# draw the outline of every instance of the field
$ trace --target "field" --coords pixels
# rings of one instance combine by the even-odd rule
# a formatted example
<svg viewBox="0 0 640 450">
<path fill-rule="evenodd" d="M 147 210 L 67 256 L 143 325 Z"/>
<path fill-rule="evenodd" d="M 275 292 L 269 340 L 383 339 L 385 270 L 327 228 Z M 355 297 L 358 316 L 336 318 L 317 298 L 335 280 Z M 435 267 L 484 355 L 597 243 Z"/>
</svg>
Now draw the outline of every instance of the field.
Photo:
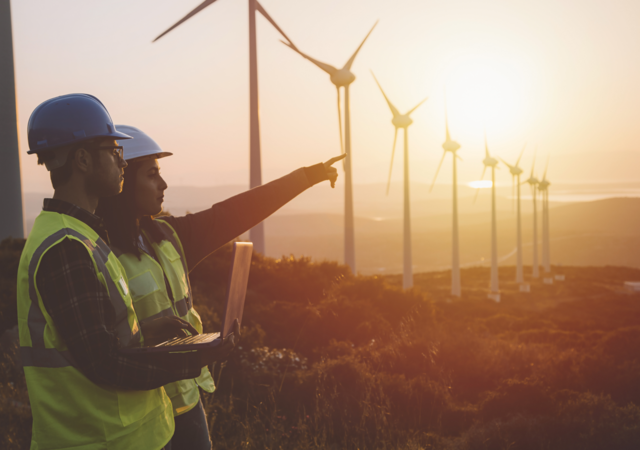
<svg viewBox="0 0 640 450">
<path fill-rule="evenodd" d="M 549 286 L 533 280 L 531 295 L 517 292 L 513 267 L 500 268 L 502 301 L 498 304 L 487 299 L 489 273 L 487 268 L 462 269 L 463 298 L 454 300 L 448 295 L 449 272 L 429 272 L 416 275 L 416 288 L 403 293 L 399 276 L 353 276 L 344 265 L 293 258 L 274 259 L 254 256 L 240 346 L 225 365 L 218 365 L 213 372 L 219 388 L 213 395 L 203 394 L 215 448 L 287 449 L 310 448 L 365 449 L 640 449 L 640 295 L 626 295 L 621 288 L 624 280 L 640 280 L 640 270 L 623 267 L 553 267 L 567 279 Z M 11 347 L 9 330 L 2 339 L 3 351 L 0 372 L 0 449 L 29 448 L 30 412 L 23 378 Z M 205 323 L 205 332 L 218 330 L 228 268 L 231 249 L 226 246 L 193 270 L 191 275 L 195 304 Z M 15 326 L 15 273 L 23 241 L 6 241 L 0 247 L 0 333 Z"/>
</svg>

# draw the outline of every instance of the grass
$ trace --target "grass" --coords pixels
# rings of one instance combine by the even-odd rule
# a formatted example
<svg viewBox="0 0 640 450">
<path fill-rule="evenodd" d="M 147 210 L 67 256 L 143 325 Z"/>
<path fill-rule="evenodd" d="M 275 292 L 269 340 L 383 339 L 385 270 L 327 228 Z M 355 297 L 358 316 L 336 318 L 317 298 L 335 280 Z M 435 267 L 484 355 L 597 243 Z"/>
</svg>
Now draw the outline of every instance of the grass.
<svg viewBox="0 0 640 450">
<path fill-rule="evenodd" d="M 640 449 L 640 296 L 621 292 L 622 281 L 640 279 L 640 270 L 621 267 L 566 267 L 553 269 L 566 275 L 566 281 L 548 285 L 532 280 L 532 294 L 518 292 L 513 267 L 500 268 L 502 302 L 497 304 L 487 299 L 489 272 L 486 267 L 462 270 L 463 294 L 461 300 L 449 297 L 449 272 L 417 273 L 413 290 L 401 291 L 401 276 L 377 277 L 353 276 L 345 266 L 301 258 L 272 259 L 255 256 L 253 262 L 240 346 L 225 364 L 216 366 L 213 377 L 219 381 L 217 392 L 203 396 L 215 449 L 300 449 L 313 448 L 364 449 Z M 1 365 L 0 448 L 28 448 L 30 419 L 24 380 L 9 354 L 4 354 Z M 197 267 L 191 274 L 195 303 L 207 331 L 218 330 L 231 251 L 226 246 Z M 10 294 L 20 249 L 18 240 L 0 243 L 0 281 Z M 15 324 L 15 297 L 1 293 L 0 321 L 6 329 Z"/>
</svg>

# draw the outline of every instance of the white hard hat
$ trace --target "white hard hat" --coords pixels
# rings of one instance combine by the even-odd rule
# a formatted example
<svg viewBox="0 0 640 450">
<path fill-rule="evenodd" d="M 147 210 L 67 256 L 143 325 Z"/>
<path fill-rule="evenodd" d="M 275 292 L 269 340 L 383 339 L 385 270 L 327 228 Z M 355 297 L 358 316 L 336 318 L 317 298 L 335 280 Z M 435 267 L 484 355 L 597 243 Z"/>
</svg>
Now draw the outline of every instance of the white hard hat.
<svg viewBox="0 0 640 450">
<path fill-rule="evenodd" d="M 131 160 L 147 156 L 152 156 L 156 158 L 162 158 L 173 154 L 169 152 L 164 152 L 156 142 L 144 132 L 134 127 L 126 125 L 116 125 L 116 128 L 120 131 L 134 138 L 117 142 L 123 147 L 125 161 Z"/>
</svg>

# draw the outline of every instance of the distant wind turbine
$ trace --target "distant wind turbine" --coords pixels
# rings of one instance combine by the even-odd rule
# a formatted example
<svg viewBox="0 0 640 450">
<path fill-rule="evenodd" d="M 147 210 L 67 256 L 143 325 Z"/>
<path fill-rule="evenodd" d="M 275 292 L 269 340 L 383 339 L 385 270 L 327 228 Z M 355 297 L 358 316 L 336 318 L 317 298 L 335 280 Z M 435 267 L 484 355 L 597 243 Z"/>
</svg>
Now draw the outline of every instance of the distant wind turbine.
<svg viewBox="0 0 640 450">
<path fill-rule="evenodd" d="M 492 185 L 491 190 L 492 199 L 491 222 L 491 282 L 490 287 L 491 291 L 488 297 L 497 302 L 501 301 L 500 300 L 498 269 L 497 236 L 496 213 L 496 197 L 495 193 L 496 189 L 495 182 L 495 170 L 498 164 L 498 160 L 490 156 L 487 142 L 486 131 L 485 134 L 485 158 L 483 161 L 483 171 L 480 179 L 483 179 L 487 167 L 491 168 Z M 476 199 L 479 191 L 477 188 L 476 195 Z"/>
<path fill-rule="evenodd" d="M 516 221 L 517 235 L 516 239 L 517 241 L 516 266 L 516 283 L 524 283 L 523 269 L 522 250 L 521 214 L 521 204 L 520 175 L 524 172 L 519 166 L 520 161 L 527 145 L 525 144 L 514 166 L 507 163 L 501 158 L 501 160 L 509 169 L 512 176 L 512 197 L 514 194 L 513 190 L 517 188 L 517 195 L 516 199 L 517 205 L 517 212 L 516 210 L 517 217 Z"/>
<path fill-rule="evenodd" d="M 446 140 L 442 145 L 444 152 L 437 169 L 431 186 L 429 192 L 432 190 L 447 152 L 451 153 L 453 157 L 453 197 L 452 242 L 452 281 L 451 292 L 452 296 L 461 297 L 461 291 L 459 250 L 458 216 L 457 195 L 457 159 L 460 158 L 456 153 L 460 148 L 460 144 L 451 139 L 448 124 L 448 116 L 446 104 L 446 95 L 445 97 L 445 110 Z"/>
<path fill-rule="evenodd" d="M 403 239 L 403 288 L 406 289 L 413 287 L 412 259 L 411 246 L 411 225 L 410 202 L 409 163 L 408 138 L 408 128 L 413 122 L 409 115 L 428 99 L 426 97 L 413 108 L 403 115 L 397 109 L 389 100 L 372 71 L 372 74 L 382 93 L 393 115 L 392 123 L 395 127 L 387 189 L 387 196 L 389 192 L 398 128 L 404 129 L 404 216 Z"/>
<path fill-rule="evenodd" d="M 537 218 L 537 189 L 539 181 L 534 175 L 535 160 L 536 156 L 534 152 L 534 157 L 532 165 L 531 173 L 528 179 L 523 182 L 530 185 L 532 193 L 533 203 L 533 259 L 532 278 L 539 278 L 538 252 Z"/>
<path fill-rule="evenodd" d="M 550 266 L 550 245 L 549 224 L 548 195 L 548 189 L 551 183 L 547 180 L 546 176 L 548 167 L 548 157 L 544 173 L 541 181 L 539 182 L 538 189 L 541 193 L 542 201 L 542 263 L 545 274 L 550 274 L 551 271 Z"/>
<path fill-rule="evenodd" d="M 264 9 L 257 0 L 248 0 L 249 22 L 249 34 L 250 112 L 250 188 L 262 185 L 261 167 L 260 133 L 259 118 L 258 95 L 257 53 L 256 34 L 256 11 L 260 12 L 280 33 L 292 45 L 291 41 Z M 265 254 L 264 222 L 262 222 L 250 230 L 250 239 L 254 245 L 254 250 L 258 253 Z M 217 0 L 205 0 L 188 14 L 153 40 L 155 42 L 168 33 L 215 2 Z"/>
<path fill-rule="evenodd" d="M 12 35 L 11 10 L 10 0 L 0 0 L 0 62 L 0 116 L 0 141 L 2 145 L 0 152 L 0 203 L 0 211 L 2 211 L 2 218 L 0 222 L 0 241 L 8 237 L 23 238 L 25 233 L 22 189 L 20 165 L 20 156 L 18 134 L 18 125 L 13 48 Z"/>
<path fill-rule="evenodd" d="M 351 148 L 350 108 L 349 86 L 357 78 L 350 70 L 358 53 L 369 36 L 377 24 L 377 20 L 374 25 L 356 50 L 343 67 L 342 69 L 338 69 L 333 66 L 319 61 L 309 56 L 302 52 L 287 39 L 289 42 L 282 42 L 296 52 L 330 75 L 330 81 L 336 86 L 337 92 L 338 118 L 339 119 L 341 148 L 342 152 L 348 154 L 343 161 L 343 165 L 345 172 L 345 229 L 344 242 L 345 262 L 351 269 L 354 274 L 356 273 L 354 224 Z M 344 103 L 345 113 L 345 136 L 343 145 L 342 130 L 341 105 L 340 92 L 340 87 L 344 87 L 345 95 Z"/>
</svg>

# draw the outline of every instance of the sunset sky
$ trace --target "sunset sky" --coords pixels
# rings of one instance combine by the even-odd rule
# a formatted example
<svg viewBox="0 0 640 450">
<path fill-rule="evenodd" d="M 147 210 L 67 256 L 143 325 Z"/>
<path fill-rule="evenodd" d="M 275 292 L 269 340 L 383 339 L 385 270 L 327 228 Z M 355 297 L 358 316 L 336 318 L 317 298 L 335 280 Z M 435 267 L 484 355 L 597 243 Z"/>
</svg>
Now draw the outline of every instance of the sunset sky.
<svg viewBox="0 0 640 450">
<path fill-rule="evenodd" d="M 640 3 L 636 0 L 542 0 L 534 1 L 414 0 L 328 0 L 315 2 L 296 0 L 261 0 L 261 4 L 301 50 L 321 61 L 341 68 L 378 18 L 379 22 L 351 68 L 358 78 L 352 85 L 352 152 L 355 184 L 386 181 L 393 135 L 390 112 L 369 70 L 373 70 L 393 104 L 403 113 L 427 96 L 429 100 L 413 113 L 410 134 L 411 181 L 430 183 L 442 151 L 444 136 L 444 91 L 446 85 L 451 133 L 461 147 L 460 182 L 468 182 L 480 178 L 484 128 L 494 154 L 514 161 L 525 142 L 529 142 L 522 165 L 528 172 L 535 145 L 541 160 L 551 155 L 549 174 L 553 181 L 586 179 L 568 163 L 570 155 L 607 159 L 615 152 L 637 152 L 640 139 L 640 26 Z M 201 0 L 114 0 L 107 2 L 13 0 L 12 9 L 24 191 L 45 192 L 51 189 L 46 171 L 27 155 L 26 125 L 31 111 L 42 101 L 61 94 L 80 92 L 94 94 L 104 102 L 116 122 L 140 127 L 175 156 L 161 162 L 168 185 L 248 185 L 248 29 L 246 0 L 219 0 L 154 44 L 150 41 L 198 5 Z M 340 153 L 335 90 L 328 75 L 279 42 L 280 34 L 258 15 L 258 49 L 263 181 L 268 181 L 301 166 L 325 160 Z M 602 173 L 600 180 L 630 179 L 633 173 L 628 166 L 622 175 L 611 170 Z M 439 181 L 450 182 L 450 162 L 444 165 Z M 401 158 L 395 159 L 394 180 L 401 181 Z M 499 182 L 511 183 L 506 167 L 499 175 Z"/>
</svg>

